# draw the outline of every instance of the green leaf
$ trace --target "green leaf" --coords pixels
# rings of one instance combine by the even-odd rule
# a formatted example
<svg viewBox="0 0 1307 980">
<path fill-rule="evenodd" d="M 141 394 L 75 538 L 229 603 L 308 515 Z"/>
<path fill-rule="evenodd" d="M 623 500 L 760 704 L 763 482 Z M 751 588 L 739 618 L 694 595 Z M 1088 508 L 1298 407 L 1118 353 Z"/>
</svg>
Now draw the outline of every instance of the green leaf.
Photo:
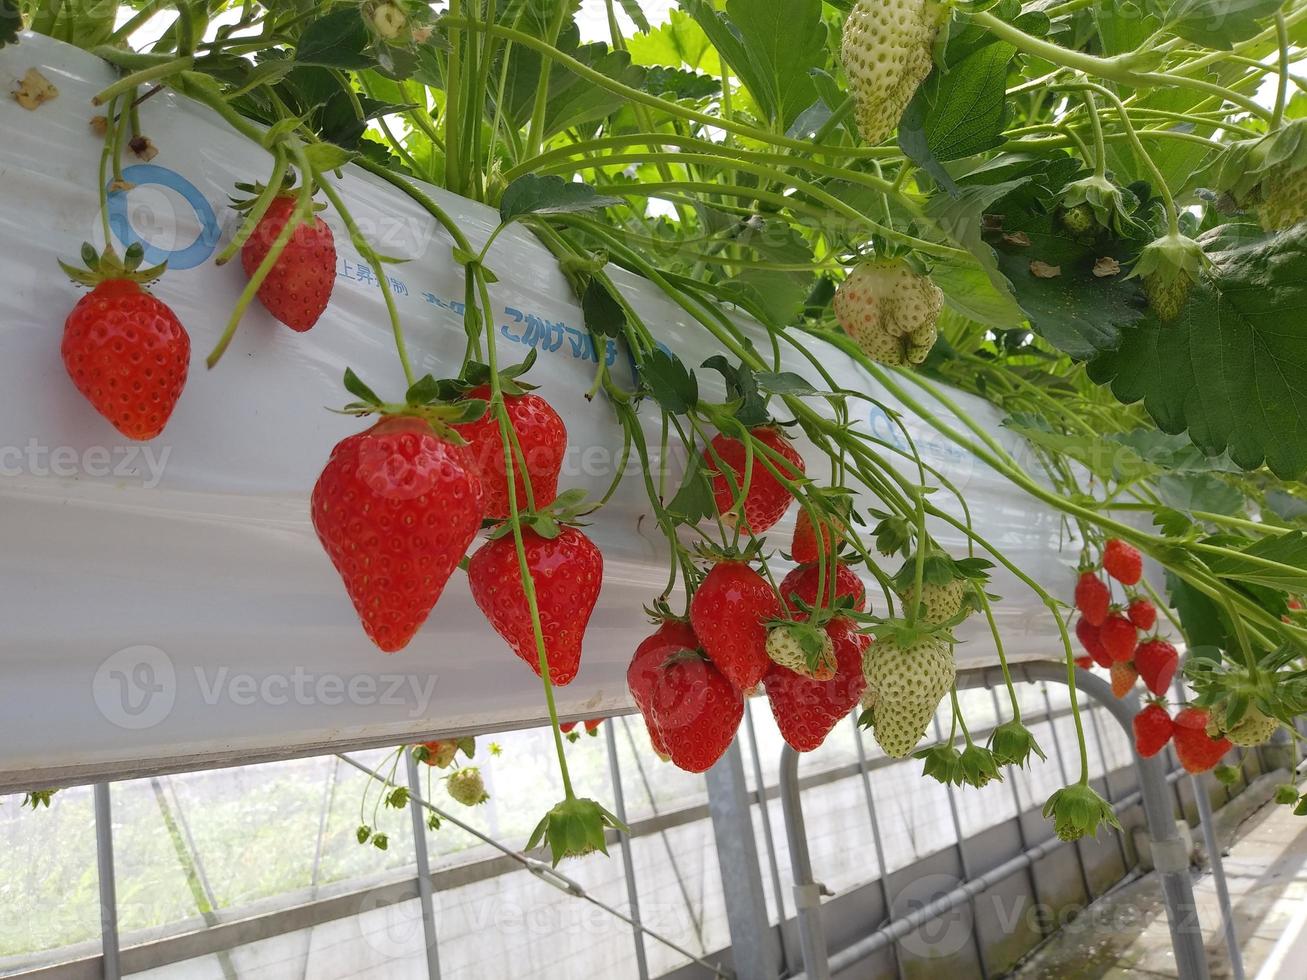
<svg viewBox="0 0 1307 980">
<path fill-rule="evenodd" d="M 500 202 L 500 214 L 502 222 L 507 223 L 528 214 L 538 214 L 580 212 L 622 204 L 622 199 L 600 195 L 587 184 L 563 180 L 560 176 L 527 174 L 515 180 L 505 189 Z"/>
<path fill-rule="evenodd" d="M 758 372 L 754 376 L 759 388 L 773 395 L 783 396 L 787 395 L 798 396 L 812 395 L 817 393 L 817 389 L 802 377 L 792 372 L 773 373 L 769 372 Z"/>
<path fill-rule="evenodd" d="M 1090 376 L 1099 383 L 1109 383 L 1116 397 L 1129 405 L 1140 400 L 1164 433 L 1186 432 L 1203 453 L 1214 456 L 1228 450 L 1233 462 L 1250 471 L 1265 463 L 1278 477 L 1295 480 L 1307 471 L 1307 390 L 1301 382 L 1307 369 L 1307 333 L 1297 327 L 1307 304 L 1307 224 L 1269 237 L 1235 225 L 1215 229 L 1200 239 L 1214 264 L 1210 276 L 1196 287 L 1177 320 L 1163 325 L 1149 314 L 1136 328 L 1123 331 L 1119 350 L 1098 356 L 1090 365 Z"/>
<path fill-rule="evenodd" d="M 406 403 L 411 406 L 426 405 L 434 401 L 440 396 L 440 385 L 432 375 L 428 374 L 421 378 L 410 387 L 406 394 Z"/>
<path fill-rule="evenodd" d="M 1178 0 L 1168 11 L 1167 24 L 1176 34 L 1195 43 L 1226 51 L 1236 43 L 1255 36 L 1264 28 L 1260 21 L 1273 16 L 1283 4 L 1283 0 Z"/>
<path fill-rule="evenodd" d="M 719 79 L 703 74 L 678 68 L 658 66 L 649 68 L 645 73 L 643 81 L 639 87 L 644 91 L 658 96 L 675 100 L 698 100 L 708 98 L 719 93 L 721 89 L 721 84 Z"/>
<path fill-rule="evenodd" d="M 381 405 L 382 401 L 371 388 L 366 385 L 349 367 L 345 369 L 343 384 L 346 389 L 362 401 L 371 405 Z"/>
<path fill-rule="evenodd" d="M 371 40 L 358 6 L 350 5 L 335 10 L 310 22 L 305 28 L 297 45 L 295 58 L 299 64 L 338 69 L 358 69 L 372 67 L 376 61 L 365 51 Z"/>
<path fill-rule="evenodd" d="M 702 464 L 702 456 L 697 454 L 690 459 L 687 471 L 680 487 L 674 497 L 665 507 L 669 512 L 683 518 L 688 524 L 695 524 L 711 516 L 716 513 L 715 497 L 707 473 Z"/>
<path fill-rule="evenodd" d="M 672 414 L 685 414 L 699 402 L 697 380 L 680 359 L 660 349 L 655 349 L 641 365 L 640 371 L 644 387 L 663 409 Z"/>
<path fill-rule="evenodd" d="M 1230 645 L 1231 633 L 1224 614 L 1211 599 L 1168 571 L 1165 575 L 1171 606 L 1176 610 L 1188 642 L 1193 647 L 1210 647 L 1226 650 Z"/>
<path fill-rule="evenodd" d="M 1307 591 L 1307 533 L 1296 531 L 1284 535 L 1263 538 L 1238 551 L 1216 556 L 1203 556 L 1212 572 L 1222 577 L 1273 589 L 1298 593 Z"/>
<path fill-rule="evenodd" d="M 306 156 L 316 172 L 323 172 L 337 170 L 355 158 L 357 154 L 334 144 L 318 142 L 310 145 L 305 150 Z"/>
<path fill-rule="evenodd" d="M 777 272 L 754 268 L 744 270 L 741 274 L 718 285 L 716 291 L 721 297 L 746 309 L 766 325 L 775 329 L 780 329 L 793 322 L 802 311 L 808 294 L 811 278 L 808 274 L 789 272 Z"/>
<path fill-rule="evenodd" d="M 30 28 L 33 32 L 46 35 L 80 48 L 89 49 L 108 42 L 113 33 L 120 4 L 114 0 L 67 0 L 61 3 L 46 2 L 38 4 L 32 3 L 29 7 L 37 8 L 31 19 Z"/>
<path fill-rule="evenodd" d="M 969 251 L 978 262 L 974 266 L 952 259 L 938 261 L 932 271 L 932 277 L 944 293 L 949 305 L 965 316 L 990 326 L 1008 328 L 1020 326 L 1025 322 L 1024 311 L 1016 304 L 1011 284 L 1001 270 L 994 249 L 983 239 L 983 218 L 988 208 L 1028 182 L 1028 176 L 993 184 L 975 184 L 958 189 L 954 196 L 936 195 L 928 202 L 925 211 L 935 233 L 943 235 Z"/>
<path fill-rule="evenodd" d="M 999 266 L 1013 286 L 1018 301 L 1036 331 L 1057 348 L 1077 359 L 1087 359 L 1119 345 L 1122 328 L 1138 322 L 1145 314 L 1142 294 L 1137 280 L 1127 280 L 1124 272 L 1102 278 L 1093 274 L 1096 261 L 1103 257 L 1115 258 L 1125 270 L 1136 251 L 1135 245 L 1107 240 L 1084 243 L 1063 230 L 1052 214 L 1006 214 L 1002 232 L 993 235 Z M 1032 270 L 1034 260 L 1061 270 L 1052 278 L 1037 277 Z M 1011 236 L 1021 234 L 1029 238 L 1030 245 L 1017 244 Z"/>
<path fill-rule="evenodd" d="M 1132 53 L 1160 27 L 1160 21 L 1156 13 L 1148 9 L 1151 4 L 1137 0 L 1098 0 L 1091 9 L 1104 54 L 1110 56 Z"/>
<path fill-rule="evenodd" d="M 668 22 L 648 33 L 627 39 L 627 48 L 635 64 L 650 66 L 686 67 L 714 77 L 721 75 L 721 62 L 716 50 L 704 31 L 692 17 L 679 9 L 671 8 Z"/>
<path fill-rule="evenodd" d="M 809 70 L 824 67 L 828 60 L 827 42 L 828 32 L 822 17 L 821 0 L 728 0 L 726 8 L 732 23 L 739 33 L 751 64 L 751 75 L 756 81 L 748 87 L 773 124 L 787 128 L 815 99 L 817 92 Z"/>
<path fill-rule="evenodd" d="M 651 26 L 637 0 L 619 0 L 623 10 L 636 26 L 639 31 L 647 33 L 651 30 Z"/>
<path fill-rule="evenodd" d="M 1234 515 L 1244 512 L 1245 500 L 1244 495 L 1234 487 L 1210 473 L 1163 474 L 1155 480 L 1156 491 L 1163 503 L 1178 510 Z"/>
<path fill-rule="evenodd" d="M 592 278 L 587 285 L 581 299 L 581 304 L 586 327 L 593 335 L 600 336 L 621 337 L 627 321 L 625 309 L 618 302 L 608 287 L 598 279 Z"/>
<path fill-rule="evenodd" d="M 973 155 L 1003 144 L 1007 118 L 1007 98 L 1006 93 L 1008 66 L 1017 50 L 1004 42 L 994 42 L 976 51 L 945 72 L 936 69 L 923 85 L 926 110 L 923 126 L 928 147 L 937 160 L 947 161 Z"/>
</svg>

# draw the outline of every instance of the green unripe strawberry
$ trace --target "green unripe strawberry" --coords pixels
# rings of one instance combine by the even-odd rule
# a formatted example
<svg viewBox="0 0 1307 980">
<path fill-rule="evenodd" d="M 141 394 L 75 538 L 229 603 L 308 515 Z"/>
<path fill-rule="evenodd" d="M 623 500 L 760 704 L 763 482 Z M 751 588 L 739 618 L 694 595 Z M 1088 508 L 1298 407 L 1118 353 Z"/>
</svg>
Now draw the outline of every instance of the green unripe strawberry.
<svg viewBox="0 0 1307 980">
<path fill-rule="evenodd" d="M 877 697 L 874 726 L 875 738 L 887 755 L 896 758 L 907 758 L 924 736 L 942 699 L 947 695 L 956 678 L 956 668 L 951 646 L 943 639 L 927 635 L 909 640 L 890 635 L 880 638 L 870 649 L 870 656 L 865 664 L 867 683 L 875 689 Z"/>
<path fill-rule="evenodd" d="M 1226 729 L 1224 706 L 1217 706 L 1211 710 L 1207 727 L 1207 733 L 1210 738 L 1219 738 L 1223 736 L 1233 744 L 1244 747 L 1251 747 L 1263 744 L 1270 739 L 1280 724 L 1277 720 L 1268 716 L 1254 705 L 1249 705 L 1244 714 L 1236 724 Z"/>
<path fill-rule="evenodd" d="M 1142 286 L 1150 309 L 1162 322 L 1170 322 L 1178 317 L 1189 295 L 1193 282 L 1185 276 L 1178 276 L 1169 280 L 1160 274 L 1152 274 L 1142 279 Z"/>
<path fill-rule="evenodd" d="M 467 767 L 456 770 L 447 778 L 447 791 L 451 798 L 465 806 L 475 806 L 485 802 L 490 798 L 486 792 L 483 779 L 478 768 L 474 767 Z"/>
<path fill-rule="evenodd" d="M 1257 210 L 1260 222 L 1265 230 L 1272 231 L 1286 229 L 1307 219 L 1307 169 L 1294 170 L 1286 163 L 1272 168 L 1263 179 L 1260 188 L 1260 202 Z"/>
<path fill-rule="evenodd" d="M 856 267 L 837 291 L 833 305 L 836 316 L 842 328 L 872 360 L 892 365 L 916 365 L 925 361 L 937 339 L 937 324 L 943 305 L 943 294 L 928 277 L 916 274 L 907 264 L 897 260 L 866 261 Z"/>
<path fill-rule="evenodd" d="M 1082 203 L 1074 206 L 1062 209 L 1059 214 L 1059 218 L 1064 228 L 1073 235 L 1079 237 L 1092 232 L 1097 226 L 1092 208 L 1087 204 Z"/>
<path fill-rule="evenodd" d="M 866 144 L 878 144 L 892 133 L 920 84 L 932 72 L 932 50 L 939 26 L 940 8 L 930 0 L 858 0 L 844 24 L 842 56 L 859 129 Z"/>
<path fill-rule="evenodd" d="M 930 625 L 940 625 L 952 619 L 960 612 L 968 590 L 968 581 L 960 579 L 956 579 L 942 585 L 924 582 L 918 611 L 918 621 Z M 910 609 L 916 592 L 915 587 L 910 587 L 898 593 L 905 609 Z"/>
<path fill-rule="evenodd" d="M 775 664 L 816 680 L 828 680 L 834 677 L 837 667 L 833 640 L 824 629 L 801 623 L 782 623 L 771 628 L 768 633 L 765 646 L 768 657 Z"/>
</svg>

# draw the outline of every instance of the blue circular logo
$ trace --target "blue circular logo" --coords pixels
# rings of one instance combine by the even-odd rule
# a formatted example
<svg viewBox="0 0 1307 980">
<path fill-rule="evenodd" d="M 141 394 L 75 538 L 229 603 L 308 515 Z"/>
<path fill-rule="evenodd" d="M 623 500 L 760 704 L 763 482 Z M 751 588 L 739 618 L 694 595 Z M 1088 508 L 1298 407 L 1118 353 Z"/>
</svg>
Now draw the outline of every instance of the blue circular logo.
<svg viewBox="0 0 1307 980">
<path fill-rule="evenodd" d="M 200 232 L 194 241 L 184 248 L 173 250 L 163 249 L 147 241 L 132 227 L 128 209 L 128 191 L 112 191 L 107 195 L 111 228 L 125 248 L 138 243 L 144 248 L 146 265 L 154 265 L 166 262 L 171 270 L 182 270 L 194 268 L 206 262 L 214 252 L 221 232 L 215 213 L 209 202 L 193 184 L 179 174 L 169 169 L 151 164 L 141 164 L 128 167 L 123 172 L 123 179 L 136 187 L 156 185 L 172 190 L 190 205 L 200 226 Z"/>
</svg>

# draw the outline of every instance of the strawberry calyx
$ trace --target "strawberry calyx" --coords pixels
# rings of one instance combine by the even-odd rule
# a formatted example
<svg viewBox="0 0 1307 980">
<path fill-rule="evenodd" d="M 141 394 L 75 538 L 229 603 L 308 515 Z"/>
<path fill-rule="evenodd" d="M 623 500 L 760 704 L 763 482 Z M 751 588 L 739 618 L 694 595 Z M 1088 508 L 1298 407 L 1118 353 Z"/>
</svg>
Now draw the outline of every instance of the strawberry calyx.
<svg viewBox="0 0 1307 980">
<path fill-rule="evenodd" d="M 111 245 L 100 254 L 90 242 L 83 244 L 80 254 L 84 267 L 73 266 L 60 260 L 59 265 L 72 281 L 90 287 L 95 287 L 103 283 L 113 281 L 123 281 L 146 285 L 159 279 L 167 269 L 166 263 L 141 269 L 145 251 L 140 243 L 132 243 L 121 258 Z"/>
<path fill-rule="evenodd" d="M 695 543 L 693 550 L 697 557 L 711 564 L 734 563 L 751 563 L 761 555 L 763 544 L 761 539 L 751 538 L 737 545 L 721 544 L 704 540 Z"/>
<path fill-rule="evenodd" d="M 962 761 L 962 754 L 952 743 L 936 745 L 914 752 L 912 757 L 923 762 L 923 777 L 932 778 L 944 785 L 957 785 L 961 783 Z"/>
<path fill-rule="evenodd" d="M 452 400 L 463 396 L 466 392 L 476 388 L 491 385 L 496 373 L 491 371 L 490 366 L 471 360 L 464 368 L 460 378 L 441 382 L 441 396 Z M 537 386 L 522 380 L 522 376 L 535 364 L 538 352 L 533 347 L 521 363 L 507 367 L 497 372 L 500 390 L 504 396 L 520 396 L 536 390 Z"/>
<path fill-rule="evenodd" d="M 1196 282 L 1203 271 L 1210 266 L 1210 261 L 1197 241 L 1180 232 L 1167 234 L 1145 245 L 1126 279 L 1138 278 L 1155 281 L 1163 285 L 1170 285 L 1179 281 Z"/>
<path fill-rule="evenodd" d="M 233 210 L 245 214 L 249 213 L 262 200 L 267 192 L 267 186 L 261 182 L 237 182 L 234 186 L 241 196 L 229 195 L 229 205 Z M 295 199 L 299 193 L 295 191 L 296 173 L 288 170 L 284 179 L 272 199 Z M 314 213 L 326 210 L 326 204 L 319 202 L 313 202 L 312 209 Z"/>
<path fill-rule="evenodd" d="M 1121 826 L 1110 804 L 1086 783 L 1077 783 L 1058 790 L 1046 801 L 1043 811 L 1044 819 L 1053 818 L 1055 834 L 1062 841 L 1073 841 L 1088 836 L 1096 836 L 1101 824 L 1120 830 Z"/>
<path fill-rule="evenodd" d="M 605 831 L 612 829 L 627 832 L 628 828 L 613 814 L 597 802 L 590 799 L 571 797 L 558 804 L 546 814 L 531 834 L 525 850 L 530 851 L 543 843 L 548 845 L 554 868 L 566 857 L 580 857 L 598 851 L 607 855 Z"/>
<path fill-rule="evenodd" d="M 1045 760 L 1046 756 L 1033 735 L 1020 720 L 1014 718 L 993 728 L 988 741 L 988 747 L 998 765 L 1022 767 L 1026 766 L 1032 754 L 1037 755 L 1041 760 Z"/>
<path fill-rule="evenodd" d="M 388 403 L 381 398 L 348 367 L 343 378 L 343 385 L 357 400 L 336 411 L 342 414 L 364 417 L 375 415 L 383 417 L 416 417 L 427 421 L 440 439 L 455 445 L 464 445 L 466 441 L 453 426 L 477 420 L 485 414 L 488 404 L 479 400 L 466 400 L 450 403 L 440 399 L 440 384 L 429 374 L 410 386 L 402 403 Z"/>
<path fill-rule="evenodd" d="M 521 526 L 532 531 L 540 537 L 551 540 L 558 537 L 566 527 L 585 527 L 585 523 L 581 519 L 597 510 L 599 506 L 596 502 L 588 500 L 585 491 L 579 487 L 561 493 L 551 504 L 533 511 L 519 512 L 518 518 Z M 497 524 L 488 536 L 488 540 L 494 540 L 512 534 L 512 521 L 505 521 Z"/>
<path fill-rule="evenodd" d="M 1104 176 L 1091 175 L 1066 185 L 1064 189 L 1061 202 L 1064 224 L 1074 232 L 1079 226 L 1071 216 L 1087 215 L 1091 218 L 1090 227 L 1084 229 L 1082 234 L 1104 228 L 1119 238 L 1138 237 L 1148 229 L 1131 215 L 1131 209 L 1123 191 Z M 1137 204 L 1132 194 L 1131 199 Z"/>
<path fill-rule="evenodd" d="M 881 643 L 890 643 L 900 649 L 905 649 L 925 639 L 941 640 L 953 645 L 958 642 L 947 624 L 933 625 L 922 623 L 909 624 L 905 619 L 884 619 L 863 630 Z"/>
</svg>

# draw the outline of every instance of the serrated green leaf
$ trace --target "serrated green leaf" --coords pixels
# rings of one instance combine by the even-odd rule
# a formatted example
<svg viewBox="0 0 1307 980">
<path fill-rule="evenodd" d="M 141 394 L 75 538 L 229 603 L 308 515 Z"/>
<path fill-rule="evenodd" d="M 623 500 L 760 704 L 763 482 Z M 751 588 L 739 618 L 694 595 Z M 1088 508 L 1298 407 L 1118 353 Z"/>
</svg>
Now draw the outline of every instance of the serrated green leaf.
<svg viewBox="0 0 1307 980">
<path fill-rule="evenodd" d="M 295 59 L 298 64 L 339 69 L 359 69 L 372 67 L 376 60 L 366 52 L 370 37 L 358 7 L 351 5 L 336 9 L 310 22 L 305 28 L 296 47 Z"/>
<path fill-rule="evenodd" d="M 638 1 L 639 0 L 620 0 L 622 9 L 635 25 L 639 31 L 646 33 L 651 30 L 651 26 Z"/>
<path fill-rule="evenodd" d="M 618 198 L 600 195 L 587 184 L 565 180 L 559 176 L 527 174 L 513 181 L 504 191 L 500 205 L 501 221 L 507 223 L 528 214 L 583 212 L 624 203 Z"/>
<path fill-rule="evenodd" d="M 1264 28 L 1261 22 L 1272 16 L 1283 5 L 1283 0 L 1177 0 L 1168 11 L 1167 26 L 1180 36 L 1195 43 L 1226 51 L 1236 43 L 1255 36 Z"/>
<path fill-rule="evenodd" d="M 625 310 L 613 295 L 608 286 L 598 279 L 592 278 L 587 285 L 581 299 L 581 304 L 586 328 L 594 335 L 621 338 L 628 319 Z"/>
<path fill-rule="evenodd" d="M 1204 559 L 1213 573 L 1224 578 L 1280 590 L 1301 593 L 1307 590 L 1307 533 L 1296 531 L 1288 534 L 1263 538 L 1238 551 L 1214 556 L 1205 555 Z"/>
<path fill-rule="evenodd" d="M 1186 433 L 1205 454 L 1218 455 L 1228 450 L 1233 462 L 1250 471 L 1265 463 L 1280 478 L 1293 479 L 1307 472 L 1307 390 L 1300 382 L 1307 370 L 1307 333 L 1295 327 L 1294 317 L 1307 308 L 1307 225 L 1266 237 L 1243 226 L 1216 228 L 1201 239 L 1214 265 L 1210 276 L 1196 287 L 1177 320 L 1163 325 L 1150 315 L 1132 329 L 1123 330 L 1119 350 L 1100 355 L 1090 365 L 1090 376 L 1099 383 L 1109 383 L 1117 398 L 1128 404 L 1141 401 L 1163 432 Z"/>
<path fill-rule="evenodd" d="M 658 348 L 640 365 L 640 373 L 644 387 L 663 409 L 672 414 L 683 415 L 698 403 L 698 386 L 694 375 L 680 359 Z"/>
<path fill-rule="evenodd" d="M 716 513 L 715 500 L 712 487 L 702 463 L 702 457 L 696 454 L 689 462 L 688 468 L 682 483 L 674 497 L 666 506 L 669 512 L 683 518 L 688 524 L 695 524 L 711 516 Z"/>
<path fill-rule="evenodd" d="M 976 154 L 1003 144 L 1007 118 L 1007 70 L 1017 49 L 1004 42 L 995 42 L 984 46 L 945 72 L 935 71 L 923 86 L 927 106 L 924 127 L 927 144 L 937 160 L 945 162 Z"/>
</svg>

